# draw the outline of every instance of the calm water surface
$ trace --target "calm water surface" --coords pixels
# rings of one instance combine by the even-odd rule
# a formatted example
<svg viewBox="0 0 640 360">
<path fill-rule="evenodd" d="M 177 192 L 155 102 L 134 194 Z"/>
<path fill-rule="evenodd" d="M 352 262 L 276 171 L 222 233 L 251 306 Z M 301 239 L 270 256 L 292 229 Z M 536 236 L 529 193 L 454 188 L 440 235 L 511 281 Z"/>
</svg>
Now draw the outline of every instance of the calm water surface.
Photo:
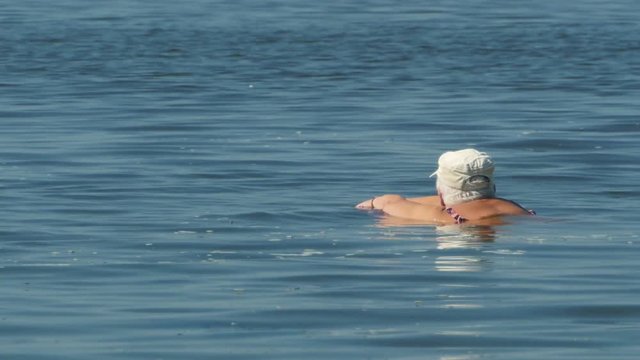
<svg viewBox="0 0 640 360">
<path fill-rule="evenodd" d="M 49 2 L 33 0 L 0 4 L 0 354 L 3 359 L 556 359 L 637 359 L 640 328 L 640 248 L 638 171 L 640 162 L 640 46 L 639 3 L 630 0 L 558 2 L 547 0 L 525 5 L 506 1 L 295 1 L 115 1 L 102 4 L 72 0 Z M 497 162 L 498 193 L 539 211 L 537 219 L 513 219 L 508 225 L 491 228 L 438 227 L 423 225 L 392 226 L 381 214 L 356 211 L 352 205 L 373 195 L 392 192 L 410 196 L 433 193 L 432 172 L 440 152 L 472 146 L 491 153 Z"/>
</svg>

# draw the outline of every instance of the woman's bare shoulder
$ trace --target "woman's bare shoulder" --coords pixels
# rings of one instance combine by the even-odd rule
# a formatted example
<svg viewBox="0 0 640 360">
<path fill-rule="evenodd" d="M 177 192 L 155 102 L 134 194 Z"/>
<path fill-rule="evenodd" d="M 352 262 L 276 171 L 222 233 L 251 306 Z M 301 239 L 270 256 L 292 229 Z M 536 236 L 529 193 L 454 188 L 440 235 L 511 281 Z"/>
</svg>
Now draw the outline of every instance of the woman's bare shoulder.
<svg viewBox="0 0 640 360">
<path fill-rule="evenodd" d="M 441 205 L 441 201 L 439 196 L 437 195 L 432 195 L 428 196 L 416 197 L 407 198 L 407 200 L 411 201 L 425 205 L 430 205 L 439 206 Z"/>
<path fill-rule="evenodd" d="M 476 200 L 461 205 L 467 205 L 460 209 L 460 210 L 467 214 L 469 219 L 479 219 L 497 216 L 522 215 L 528 215 L 529 213 L 527 210 L 515 202 L 510 200 L 499 198 L 493 198 L 489 199 L 484 199 Z"/>
<path fill-rule="evenodd" d="M 506 213 L 505 215 L 528 215 L 531 213 L 522 206 L 516 202 L 511 200 L 499 198 L 494 199 L 497 203 L 497 205 L 500 210 Z"/>
</svg>

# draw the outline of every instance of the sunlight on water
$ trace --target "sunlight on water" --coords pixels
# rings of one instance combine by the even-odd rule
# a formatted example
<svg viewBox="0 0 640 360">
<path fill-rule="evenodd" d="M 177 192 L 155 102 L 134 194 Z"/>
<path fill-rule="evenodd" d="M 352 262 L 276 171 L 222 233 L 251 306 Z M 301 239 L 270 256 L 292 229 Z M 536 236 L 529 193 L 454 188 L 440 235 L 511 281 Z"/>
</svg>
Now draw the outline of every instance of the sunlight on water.
<svg viewBox="0 0 640 360">
<path fill-rule="evenodd" d="M 480 258 L 472 256 L 440 256 L 435 259 L 435 262 L 437 271 L 446 272 L 476 272 L 485 271 L 489 265 L 485 261 Z M 441 246 L 439 249 L 443 249 Z"/>
<path fill-rule="evenodd" d="M 255 1 L 120 1 L 110 2 L 25 0 L 4 2 L 0 16 L 0 270 L 1 282 L 0 359 L 91 359 L 438 359 L 442 360 L 637 359 L 640 316 L 638 305 L 638 183 L 640 116 L 640 31 L 637 19 L 640 1 L 622 0 L 508 2 L 504 1 Z M 433 194 L 435 182 L 429 177 L 441 152 L 472 146 L 488 152 L 495 158 L 498 195 L 537 210 L 537 217 L 505 220 L 501 226 L 438 226 L 353 209 L 356 203 L 387 192 L 411 196 Z"/>
</svg>

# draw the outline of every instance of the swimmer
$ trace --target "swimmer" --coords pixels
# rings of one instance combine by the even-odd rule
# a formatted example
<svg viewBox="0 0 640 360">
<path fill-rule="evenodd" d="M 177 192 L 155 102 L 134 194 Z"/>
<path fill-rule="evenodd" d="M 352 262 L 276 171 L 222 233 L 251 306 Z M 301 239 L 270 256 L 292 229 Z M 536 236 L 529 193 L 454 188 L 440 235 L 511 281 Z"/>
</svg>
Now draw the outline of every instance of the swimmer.
<svg viewBox="0 0 640 360">
<path fill-rule="evenodd" d="M 437 176 L 436 183 L 437 195 L 431 196 L 408 198 L 393 194 L 388 194 L 366 200 L 355 206 L 359 209 L 368 210 L 376 209 L 397 218 L 416 220 L 439 224 L 500 224 L 500 216 L 536 215 L 533 211 L 527 210 L 513 201 L 495 197 L 496 188 L 493 177 L 495 165 L 490 156 L 474 149 L 445 152 L 438 160 L 438 168 L 430 177 Z"/>
</svg>

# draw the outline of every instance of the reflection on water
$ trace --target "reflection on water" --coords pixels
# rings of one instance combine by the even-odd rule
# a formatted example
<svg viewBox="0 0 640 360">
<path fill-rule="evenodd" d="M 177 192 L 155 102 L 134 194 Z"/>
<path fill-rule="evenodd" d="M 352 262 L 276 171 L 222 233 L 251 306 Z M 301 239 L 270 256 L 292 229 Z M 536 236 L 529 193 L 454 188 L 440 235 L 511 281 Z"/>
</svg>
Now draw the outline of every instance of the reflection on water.
<svg viewBox="0 0 640 360">
<path fill-rule="evenodd" d="M 435 265 L 437 271 L 444 272 L 475 272 L 486 271 L 490 267 L 491 263 L 485 259 L 474 256 L 441 256 L 435 259 Z"/>
<path fill-rule="evenodd" d="M 426 234 L 413 231 L 419 228 L 427 229 L 433 228 L 435 232 L 436 248 L 443 251 L 458 250 L 473 250 L 468 252 L 452 254 L 447 253 L 434 259 L 435 269 L 440 272 L 483 272 L 491 270 L 492 262 L 485 256 L 481 256 L 477 254 L 484 254 L 487 245 L 495 242 L 497 234 L 496 226 L 482 225 L 465 226 L 457 225 L 436 225 L 418 221 L 396 218 L 388 216 L 382 216 L 378 221 L 378 226 L 385 229 L 384 239 L 391 240 L 408 239 L 417 237 L 424 240 Z"/>
<path fill-rule="evenodd" d="M 494 227 L 488 226 L 471 226 L 449 225 L 445 225 L 441 226 L 437 226 L 435 229 L 437 235 L 438 247 L 440 249 L 465 248 L 480 248 L 486 243 L 494 242 L 496 237 L 496 231 Z"/>
<path fill-rule="evenodd" d="M 384 215 L 377 219 L 377 225 L 384 228 L 407 227 L 434 227 L 438 236 L 438 241 L 450 242 L 450 240 L 461 240 L 475 242 L 491 242 L 495 240 L 496 234 L 495 225 L 437 225 L 430 222 L 392 217 L 393 216 Z M 501 223 L 496 226 L 504 225 Z"/>
<path fill-rule="evenodd" d="M 393 228 L 408 228 L 431 227 L 435 228 L 436 238 L 439 244 L 438 249 L 463 248 L 478 248 L 482 247 L 484 243 L 494 242 L 496 238 L 496 227 L 488 225 L 472 225 L 468 226 L 462 225 L 437 225 L 427 222 L 414 220 L 397 218 L 389 216 L 381 216 L 377 222 L 377 226 L 388 229 Z M 393 239 L 395 232 L 385 233 Z"/>
<path fill-rule="evenodd" d="M 481 226 L 465 227 L 457 225 L 436 226 L 436 235 L 437 247 L 439 250 L 462 249 L 480 249 L 485 245 L 494 241 L 496 232 L 492 227 L 486 226 Z M 445 255 L 437 257 L 435 261 L 435 267 L 437 271 L 444 272 L 479 272 L 491 270 L 491 261 L 475 254 L 466 255 Z"/>
<path fill-rule="evenodd" d="M 470 283 L 449 283 L 447 284 L 442 284 L 442 293 L 438 295 L 442 301 L 438 308 L 447 309 L 475 309 L 484 308 L 482 296 L 470 294 L 470 289 L 480 287 Z"/>
<path fill-rule="evenodd" d="M 472 354 L 462 354 L 464 355 L 443 356 L 438 359 L 440 360 L 471 360 L 480 359 L 482 355 Z M 475 334 L 473 335 L 466 335 L 469 336 L 480 336 Z"/>
</svg>

